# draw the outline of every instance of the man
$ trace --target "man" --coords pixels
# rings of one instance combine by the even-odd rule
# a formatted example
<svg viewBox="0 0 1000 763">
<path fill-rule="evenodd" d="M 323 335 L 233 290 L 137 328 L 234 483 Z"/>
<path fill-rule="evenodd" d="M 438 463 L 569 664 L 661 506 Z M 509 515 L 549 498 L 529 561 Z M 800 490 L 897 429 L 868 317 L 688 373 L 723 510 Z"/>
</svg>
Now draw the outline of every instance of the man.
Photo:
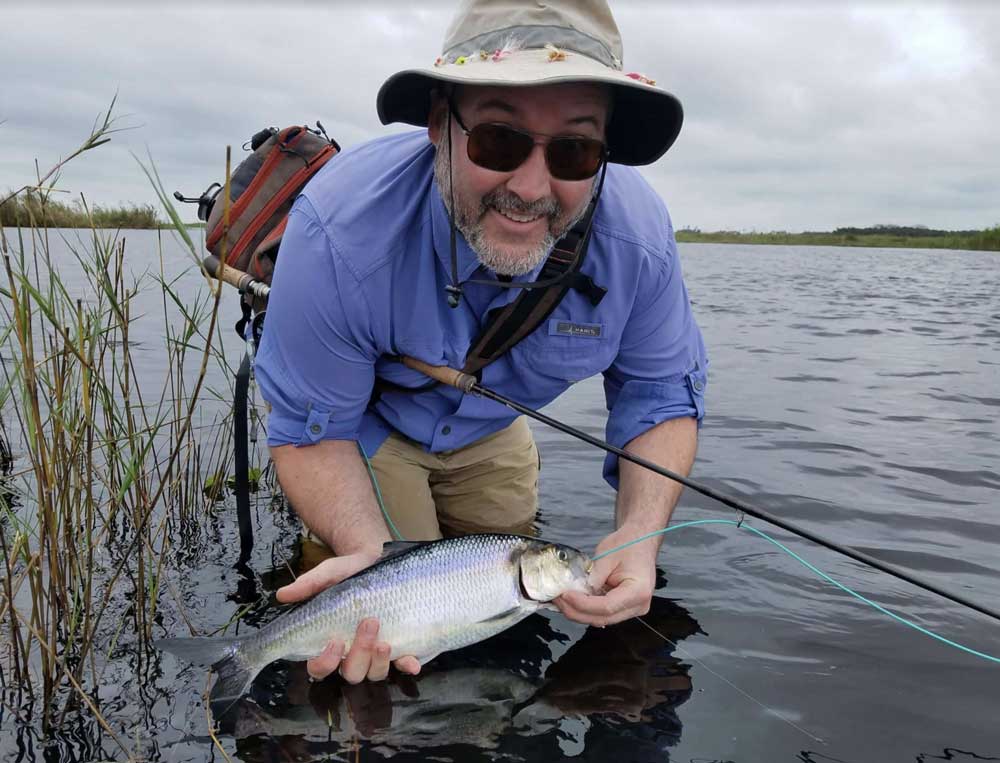
<svg viewBox="0 0 1000 763">
<path fill-rule="evenodd" d="M 390 357 L 406 354 L 432 364 L 460 368 L 492 310 L 517 299 L 521 286 L 536 283 L 548 252 L 578 220 L 591 231 L 582 271 L 590 288 L 569 290 L 545 322 L 482 371 L 482 384 L 531 407 L 542 407 L 581 379 L 603 372 L 609 409 L 608 440 L 678 472 L 687 473 L 695 455 L 697 424 L 703 414 L 706 358 L 682 278 L 670 219 L 660 199 L 629 165 L 649 164 L 670 148 L 681 126 L 680 102 L 642 75 L 622 73 L 619 31 L 604 0 L 471 0 L 458 12 L 436 65 L 393 75 L 377 94 L 382 123 L 401 121 L 428 129 L 379 139 L 346 151 L 317 174 L 293 207 L 278 260 L 257 371 L 264 397 L 272 404 L 268 440 L 282 487 L 310 533 L 337 553 L 277 593 L 283 602 L 306 598 L 373 562 L 393 531 L 410 541 L 475 531 L 522 531 L 535 518 L 538 457 L 526 422 L 499 404 L 443 387 L 426 388 L 428 380 Z M 647 612 L 653 591 L 658 542 L 649 540 L 597 562 L 590 581 L 603 595 L 567 594 L 557 602 L 565 616 L 599 627 Z M 681 486 L 640 468 L 608 457 L 604 475 L 618 490 L 614 531 L 598 545 L 598 552 L 667 525 Z M 390 645 L 377 641 L 378 622 L 363 621 L 347 655 L 337 642 L 307 665 L 312 676 L 324 676 L 337 668 L 349 682 L 386 677 Z M 385 504 L 384 519 L 366 468 L 368 456 Z M 395 665 L 407 673 L 420 670 L 415 658 L 403 657 Z"/>
</svg>

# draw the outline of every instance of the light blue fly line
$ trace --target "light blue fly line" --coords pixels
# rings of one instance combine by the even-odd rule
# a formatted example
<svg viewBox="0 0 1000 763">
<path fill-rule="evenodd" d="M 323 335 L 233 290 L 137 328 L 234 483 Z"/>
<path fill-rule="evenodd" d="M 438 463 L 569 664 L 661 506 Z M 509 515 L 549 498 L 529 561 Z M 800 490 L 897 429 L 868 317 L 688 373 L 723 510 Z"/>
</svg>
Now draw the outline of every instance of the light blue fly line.
<svg viewBox="0 0 1000 763">
<path fill-rule="evenodd" d="M 726 524 L 749 530 L 773 544 L 826 581 L 873 608 L 899 622 L 949 646 L 994 663 L 1000 664 L 1000 658 L 973 649 L 951 640 L 888 610 L 836 580 L 766 533 L 746 523 L 722 519 L 704 519 L 689 521 L 670 526 L 666 528 L 648 533 L 633 540 L 615 547 L 593 557 L 595 561 L 649 538 L 687 527 L 709 524 Z"/>
<path fill-rule="evenodd" d="M 384 504 L 383 498 L 374 472 L 367 454 L 359 439 L 357 444 L 366 466 L 371 483 L 373 487 L 378 504 L 391 532 L 397 540 L 401 541 L 406 540 L 394 524 Z"/>
<path fill-rule="evenodd" d="M 722 519 L 704 519 L 682 522 L 644 535 L 594 556 L 595 561 L 647 539 L 683 528 L 709 524 L 724 524 L 746 529 L 771 543 L 829 583 L 849 594 L 853 597 L 902 624 L 951 647 L 996 664 L 1000 664 L 1000 658 L 976 650 L 949 639 L 927 628 L 894 613 L 836 580 L 766 533 L 746 523 Z M 392 533 L 397 540 L 405 540 L 393 522 L 385 506 L 376 477 L 364 447 L 358 441 L 358 446 L 366 466 L 381 511 Z"/>
</svg>

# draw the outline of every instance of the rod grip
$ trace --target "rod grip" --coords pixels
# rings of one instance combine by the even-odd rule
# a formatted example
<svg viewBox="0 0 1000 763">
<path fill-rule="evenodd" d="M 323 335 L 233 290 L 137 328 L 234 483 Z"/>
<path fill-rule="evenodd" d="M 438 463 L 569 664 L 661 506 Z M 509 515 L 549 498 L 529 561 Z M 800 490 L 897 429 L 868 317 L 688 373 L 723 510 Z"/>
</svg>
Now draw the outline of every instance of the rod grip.
<svg viewBox="0 0 1000 763">
<path fill-rule="evenodd" d="M 254 280 L 252 276 L 245 272 L 228 265 L 223 266 L 219 258 L 214 255 L 208 255 L 203 260 L 202 264 L 203 268 L 209 275 L 225 282 L 233 286 L 239 290 L 245 290 L 248 284 Z"/>
<path fill-rule="evenodd" d="M 434 366 L 409 356 L 402 356 L 401 359 L 404 365 L 414 370 L 418 371 L 439 382 L 456 388 L 467 394 L 471 392 L 477 381 L 475 377 L 447 366 Z"/>
</svg>

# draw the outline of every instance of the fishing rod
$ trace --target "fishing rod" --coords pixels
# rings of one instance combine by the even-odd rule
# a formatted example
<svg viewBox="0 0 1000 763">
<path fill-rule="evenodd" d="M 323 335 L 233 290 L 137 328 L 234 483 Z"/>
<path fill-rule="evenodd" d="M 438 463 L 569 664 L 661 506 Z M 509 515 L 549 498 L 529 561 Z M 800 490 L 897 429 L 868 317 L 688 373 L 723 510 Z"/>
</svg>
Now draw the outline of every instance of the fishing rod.
<svg viewBox="0 0 1000 763">
<path fill-rule="evenodd" d="M 649 461 L 510 399 L 480 384 L 474 376 L 446 366 L 434 366 L 409 356 L 398 356 L 398 360 L 408 367 L 466 394 L 472 394 L 487 398 L 625 460 L 679 483 L 728 507 L 764 521 L 828 549 L 999 621 L 1000 612 L 924 580 L 864 553 L 835 542 L 806 529 L 798 527 L 777 516 L 735 497 Z M 249 274 L 227 265 L 222 265 L 216 256 L 207 256 L 202 263 L 208 274 L 232 285 L 242 292 L 248 292 L 265 299 L 271 291 L 269 287 Z"/>
<path fill-rule="evenodd" d="M 465 394 L 473 394 L 493 400 L 517 412 L 521 413 L 630 462 L 677 482 L 742 513 L 758 518 L 796 535 L 949 600 L 1000 621 L 1000 612 L 924 580 L 857 550 L 844 546 L 808 530 L 796 526 L 760 508 L 640 457 L 503 396 L 479 383 L 475 377 L 447 366 L 434 366 L 408 356 L 402 356 L 398 359 L 405 365 L 441 383 L 457 388 Z"/>
<path fill-rule="evenodd" d="M 269 296 L 270 288 L 265 282 L 256 279 L 250 274 L 222 262 L 216 255 L 209 255 L 202 260 L 202 268 L 208 275 L 231 285 L 242 293 L 248 292 L 254 296 L 265 299 Z"/>
</svg>

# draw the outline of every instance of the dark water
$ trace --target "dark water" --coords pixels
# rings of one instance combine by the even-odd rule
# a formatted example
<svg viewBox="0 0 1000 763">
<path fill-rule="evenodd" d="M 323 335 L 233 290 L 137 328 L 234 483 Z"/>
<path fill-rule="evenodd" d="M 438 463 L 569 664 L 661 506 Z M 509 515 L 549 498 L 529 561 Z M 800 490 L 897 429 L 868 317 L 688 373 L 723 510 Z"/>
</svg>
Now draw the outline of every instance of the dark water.
<svg viewBox="0 0 1000 763">
<path fill-rule="evenodd" d="M 383 685 L 348 687 L 335 680 L 310 685 L 301 665 L 275 664 L 256 681 L 252 696 L 224 718 L 217 733 L 229 756 L 241 760 L 550 760 L 563 756 L 596 761 L 1000 761 L 1000 665 L 967 655 L 904 627 L 840 592 L 763 540 L 730 526 L 710 525 L 668 534 L 660 559 L 663 582 L 646 621 L 589 631 L 554 614 L 530 618 L 494 640 L 437 659 L 416 679 L 398 677 Z M 1000 604 L 1000 257 L 987 253 L 690 245 L 682 247 L 687 282 L 711 355 L 708 417 L 702 430 L 695 476 L 803 526 L 926 577 L 996 609 Z M 240 627 L 254 628 L 278 614 L 265 597 L 288 578 L 284 563 L 294 563 L 296 524 L 285 508 L 262 493 L 256 503 L 257 545 L 248 571 L 233 570 L 238 545 L 231 502 L 216 507 L 170 564 L 170 574 L 195 625 L 205 633 L 226 623 L 245 604 L 256 602 Z M 158 761 L 223 760 L 208 736 L 204 704 L 205 672 L 138 651 L 126 633 L 108 663 L 101 707 L 139 755 Z M 535 425 L 543 460 L 541 503 L 544 536 L 590 549 L 610 530 L 614 493 L 600 480 L 601 452 Z M 980 651 L 1000 656 L 1000 624 L 775 530 L 772 534 L 840 581 L 906 617 Z M 600 381 L 578 384 L 546 412 L 595 434 L 602 435 L 605 412 Z M 45 759 L 86 760 L 122 757 L 91 721 L 66 728 Z M 34 732 L 11 721 L 0 715 L 0 748 L 10 760 L 42 760 L 42 746 Z M 688 491 L 674 519 L 735 518 L 733 513 Z M 175 602 L 163 598 L 158 636 L 187 632 Z M 145 341 L 158 347 L 155 320 Z M 130 234 L 140 253 L 142 234 Z"/>
</svg>

